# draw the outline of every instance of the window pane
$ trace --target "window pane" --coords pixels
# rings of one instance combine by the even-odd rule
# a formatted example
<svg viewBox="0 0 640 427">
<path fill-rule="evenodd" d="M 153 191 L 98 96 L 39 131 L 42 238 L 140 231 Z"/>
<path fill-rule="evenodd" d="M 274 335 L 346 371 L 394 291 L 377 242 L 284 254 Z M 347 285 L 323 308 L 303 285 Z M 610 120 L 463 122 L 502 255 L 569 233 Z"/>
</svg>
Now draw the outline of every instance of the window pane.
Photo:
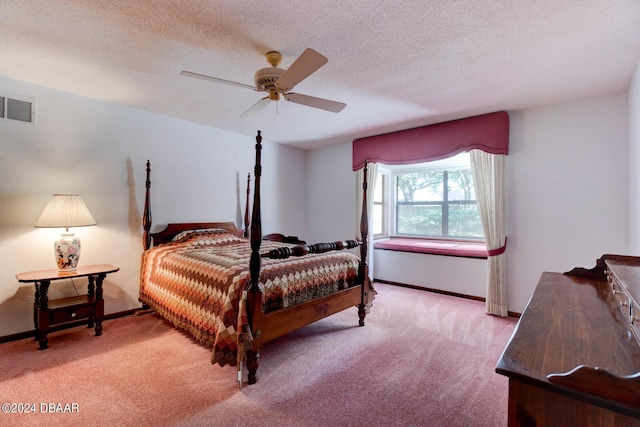
<svg viewBox="0 0 640 427">
<path fill-rule="evenodd" d="M 385 176 L 379 173 L 378 173 L 376 177 L 376 180 L 374 194 L 374 202 L 378 203 L 382 203 L 383 201 L 384 189 L 384 182 L 383 177 Z"/>
<path fill-rule="evenodd" d="M 383 234 L 383 229 L 384 231 L 383 224 L 383 205 L 375 204 L 373 207 L 373 216 L 372 220 L 373 232 L 374 235 L 378 235 Z"/>
<path fill-rule="evenodd" d="M 370 215 L 372 218 L 372 230 L 374 237 L 379 238 L 388 235 L 388 223 L 387 225 L 388 206 L 387 195 L 389 194 L 387 174 L 382 173 L 377 173 L 373 198 L 374 207 L 373 205 L 373 211 Z"/>
<path fill-rule="evenodd" d="M 449 205 L 449 220 L 448 224 L 450 237 L 469 238 L 483 238 L 482 226 L 476 203 L 453 203 Z"/>
<path fill-rule="evenodd" d="M 482 226 L 477 208 L 476 201 L 472 172 L 470 168 L 462 169 L 448 171 L 448 199 L 449 203 L 448 218 L 448 237 L 461 238 L 483 238 Z"/>
<path fill-rule="evenodd" d="M 437 201 L 443 201 L 443 172 L 418 172 L 416 173 L 405 173 L 397 175 L 397 202 Z"/>
<path fill-rule="evenodd" d="M 397 214 L 397 234 L 406 234 L 432 236 L 442 236 L 442 205 L 418 205 L 413 204 L 409 205 L 398 205 Z"/>
<path fill-rule="evenodd" d="M 464 169 L 448 171 L 448 201 L 476 200 L 473 182 L 472 172 L 470 168 Z"/>
</svg>

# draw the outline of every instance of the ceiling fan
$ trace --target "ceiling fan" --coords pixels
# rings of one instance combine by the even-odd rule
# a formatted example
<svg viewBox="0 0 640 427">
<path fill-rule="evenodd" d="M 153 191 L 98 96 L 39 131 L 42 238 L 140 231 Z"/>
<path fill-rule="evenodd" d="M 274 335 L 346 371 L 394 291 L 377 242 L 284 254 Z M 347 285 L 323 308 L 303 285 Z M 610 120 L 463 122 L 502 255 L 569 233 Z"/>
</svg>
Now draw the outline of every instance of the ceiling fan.
<svg viewBox="0 0 640 427">
<path fill-rule="evenodd" d="M 240 116 L 247 117 L 255 115 L 263 109 L 272 101 L 279 101 L 281 97 L 288 101 L 336 113 L 341 112 L 347 104 L 321 98 L 290 92 L 295 86 L 328 62 L 327 58 L 312 49 L 307 48 L 286 71 L 278 67 L 283 55 L 276 51 L 271 51 L 265 54 L 268 63 L 273 67 L 258 70 L 254 75 L 255 86 L 245 84 L 182 70 L 181 75 L 233 86 L 244 88 L 260 92 L 267 92 L 268 96 L 261 99 Z"/>
</svg>

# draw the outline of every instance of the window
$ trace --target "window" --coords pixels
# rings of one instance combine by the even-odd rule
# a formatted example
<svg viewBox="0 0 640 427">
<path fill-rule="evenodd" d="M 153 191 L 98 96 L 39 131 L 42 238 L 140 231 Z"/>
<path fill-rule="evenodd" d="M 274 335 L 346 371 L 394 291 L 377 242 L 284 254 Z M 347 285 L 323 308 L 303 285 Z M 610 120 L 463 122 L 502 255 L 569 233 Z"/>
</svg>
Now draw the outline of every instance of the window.
<svg viewBox="0 0 640 427">
<path fill-rule="evenodd" d="M 390 188 L 393 196 L 392 207 L 385 210 L 381 207 L 377 210 L 374 199 L 374 224 L 380 222 L 389 224 L 393 235 L 407 237 L 420 237 L 473 240 L 483 240 L 482 226 L 477 207 L 473 180 L 468 153 L 462 153 L 448 159 L 415 165 L 395 166 L 384 166 L 378 176 L 382 175 L 387 168 L 390 175 L 389 183 L 380 185 L 377 180 L 376 193 L 379 187 Z M 374 226 L 374 239 L 376 232 Z"/>
<path fill-rule="evenodd" d="M 374 239 L 388 236 L 388 217 L 387 213 L 389 208 L 388 205 L 388 174 L 384 173 L 377 173 L 376 178 L 373 206 L 373 237 Z"/>
</svg>

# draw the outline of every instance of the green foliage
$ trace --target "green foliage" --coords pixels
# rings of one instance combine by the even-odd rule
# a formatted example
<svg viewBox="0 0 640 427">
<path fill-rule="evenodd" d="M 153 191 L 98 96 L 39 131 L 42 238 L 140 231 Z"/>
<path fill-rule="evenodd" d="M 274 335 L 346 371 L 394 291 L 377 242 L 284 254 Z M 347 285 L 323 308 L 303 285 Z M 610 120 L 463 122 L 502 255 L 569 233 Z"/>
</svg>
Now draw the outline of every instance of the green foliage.
<svg viewBox="0 0 640 427">
<path fill-rule="evenodd" d="M 471 168 L 433 172 L 433 171 L 398 174 L 397 179 L 398 202 L 397 209 L 397 234 L 439 237 L 483 238 L 482 226 L 476 204 Z M 443 189 L 447 185 L 446 199 Z M 445 202 L 449 210 L 444 209 Z"/>
</svg>

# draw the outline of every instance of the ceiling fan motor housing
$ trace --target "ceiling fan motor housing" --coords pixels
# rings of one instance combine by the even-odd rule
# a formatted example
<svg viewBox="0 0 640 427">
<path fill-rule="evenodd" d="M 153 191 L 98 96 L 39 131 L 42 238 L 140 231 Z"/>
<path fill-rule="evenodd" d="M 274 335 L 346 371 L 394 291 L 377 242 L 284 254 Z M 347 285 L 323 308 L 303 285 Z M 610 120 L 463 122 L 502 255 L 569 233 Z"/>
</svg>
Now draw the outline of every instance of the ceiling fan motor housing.
<svg viewBox="0 0 640 427">
<path fill-rule="evenodd" d="M 258 89 L 267 91 L 272 88 L 275 88 L 275 84 L 280 77 L 286 70 L 274 67 L 259 69 L 255 74 L 254 78 L 255 84 Z"/>
</svg>

